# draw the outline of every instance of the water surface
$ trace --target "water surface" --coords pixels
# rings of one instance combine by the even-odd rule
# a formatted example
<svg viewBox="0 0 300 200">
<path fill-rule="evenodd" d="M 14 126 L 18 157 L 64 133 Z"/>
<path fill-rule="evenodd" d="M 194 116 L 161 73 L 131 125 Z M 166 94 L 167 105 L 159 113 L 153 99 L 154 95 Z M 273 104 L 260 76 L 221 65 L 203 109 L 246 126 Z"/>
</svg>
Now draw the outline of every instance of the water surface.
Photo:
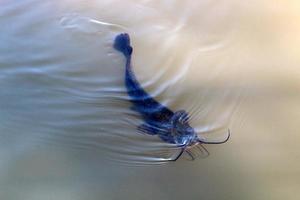
<svg viewBox="0 0 300 200">
<path fill-rule="evenodd" d="M 4 199 L 149 199 L 283 199 L 296 199 L 299 174 L 298 120 L 299 116 L 299 63 L 299 26 L 296 22 L 299 18 L 299 4 L 292 1 L 275 5 L 265 0 L 250 4 L 233 1 L 220 2 L 210 1 L 160 1 L 70 1 L 5 0 L 0 3 L 1 44 L 0 49 L 0 150 L 0 197 Z M 210 157 L 190 162 L 186 156 L 174 163 L 164 162 L 166 157 L 179 149 L 161 141 L 155 137 L 139 133 L 136 128 L 141 122 L 140 116 L 131 110 L 124 84 L 124 58 L 112 48 L 113 38 L 121 32 L 128 32 L 131 36 L 134 49 L 133 67 L 139 80 L 148 92 L 165 105 L 174 110 L 185 109 L 191 114 L 191 123 L 201 137 L 210 140 L 224 138 L 228 126 L 232 133 L 231 141 L 222 145 L 205 145 L 210 153 Z"/>
</svg>

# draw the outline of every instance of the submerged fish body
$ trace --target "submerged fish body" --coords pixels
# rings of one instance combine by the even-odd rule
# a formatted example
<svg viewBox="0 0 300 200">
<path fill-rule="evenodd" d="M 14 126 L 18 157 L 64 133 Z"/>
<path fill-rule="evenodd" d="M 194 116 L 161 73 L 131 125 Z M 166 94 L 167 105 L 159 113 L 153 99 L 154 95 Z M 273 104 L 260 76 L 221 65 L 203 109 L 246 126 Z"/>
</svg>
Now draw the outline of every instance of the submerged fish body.
<svg viewBox="0 0 300 200">
<path fill-rule="evenodd" d="M 164 141 L 168 143 L 175 144 L 180 147 L 182 147 L 182 150 L 178 156 L 173 160 L 177 160 L 182 154 L 186 147 L 196 144 L 203 143 L 211 143 L 216 144 L 225 142 L 229 139 L 229 134 L 225 141 L 219 142 L 209 142 L 201 141 L 198 137 L 194 129 L 190 126 L 188 121 L 189 117 L 187 111 L 181 110 L 174 112 L 170 109 L 158 102 L 145 91 L 141 86 L 137 80 L 132 68 L 131 61 L 131 57 L 133 50 L 130 44 L 130 38 L 127 33 L 123 33 L 116 36 L 114 43 L 114 48 L 119 51 L 124 55 L 126 59 L 125 72 L 125 83 L 130 100 L 132 104 L 132 109 L 141 114 L 144 121 L 144 123 L 138 127 L 138 130 L 150 135 L 157 135 Z"/>
</svg>

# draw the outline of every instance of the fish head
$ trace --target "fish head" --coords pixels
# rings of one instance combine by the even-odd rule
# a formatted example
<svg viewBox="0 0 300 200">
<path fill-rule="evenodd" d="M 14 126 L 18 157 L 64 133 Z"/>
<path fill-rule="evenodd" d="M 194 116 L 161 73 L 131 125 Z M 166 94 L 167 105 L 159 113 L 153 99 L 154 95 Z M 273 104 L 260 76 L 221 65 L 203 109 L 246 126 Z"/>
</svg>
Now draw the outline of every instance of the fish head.
<svg viewBox="0 0 300 200">
<path fill-rule="evenodd" d="M 183 110 L 180 110 L 175 112 L 171 119 L 171 134 L 173 137 L 176 144 L 179 144 L 187 146 L 197 143 L 198 139 L 197 135 L 193 127 L 190 126 L 189 121 L 189 117 L 187 112 Z"/>
</svg>

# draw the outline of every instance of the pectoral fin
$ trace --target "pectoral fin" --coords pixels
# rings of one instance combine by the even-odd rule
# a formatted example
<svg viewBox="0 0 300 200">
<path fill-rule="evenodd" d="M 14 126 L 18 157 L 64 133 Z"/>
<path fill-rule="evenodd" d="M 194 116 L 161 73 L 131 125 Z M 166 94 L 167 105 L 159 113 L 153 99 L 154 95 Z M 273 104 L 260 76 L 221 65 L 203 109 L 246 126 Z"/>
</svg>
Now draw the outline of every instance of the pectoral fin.
<svg viewBox="0 0 300 200">
<path fill-rule="evenodd" d="M 155 135 L 157 134 L 157 130 L 152 126 L 149 124 L 144 123 L 137 127 L 138 130 L 144 133 L 151 135 Z"/>
</svg>

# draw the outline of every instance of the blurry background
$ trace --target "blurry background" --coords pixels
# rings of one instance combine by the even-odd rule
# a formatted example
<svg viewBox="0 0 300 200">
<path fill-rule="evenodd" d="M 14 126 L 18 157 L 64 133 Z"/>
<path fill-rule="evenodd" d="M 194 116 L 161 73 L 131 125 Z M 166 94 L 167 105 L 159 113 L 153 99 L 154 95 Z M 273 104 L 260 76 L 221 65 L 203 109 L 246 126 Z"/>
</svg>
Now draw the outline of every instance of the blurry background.
<svg viewBox="0 0 300 200">
<path fill-rule="evenodd" d="M 266 0 L 245 2 L 234 0 L 220 1 L 208 0 L 164 1 L 65 0 L 57 1 L 43 0 L 1 0 L 0 5 L 0 145 L 0 199 L 13 200 L 53 199 L 58 200 L 137 199 L 244 199 L 300 199 L 300 162 L 299 131 L 300 109 L 299 105 L 300 69 L 300 3 L 295 0 L 276 1 Z M 205 145 L 211 154 L 208 158 L 189 161 L 183 158 L 176 162 L 151 165 L 152 161 L 159 161 L 159 157 L 147 154 L 149 148 L 165 145 L 155 138 L 137 133 L 135 126 L 141 121 L 130 109 L 123 82 L 124 58 L 111 47 L 115 35 L 121 32 L 129 32 L 134 48 L 134 69 L 143 86 L 160 101 L 174 110 L 185 109 L 192 115 L 191 123 L 201 136 L 212 140 L 220 135 L 217 130 L 231 129 L 232 136 L 228 142 L 222 145 Z M 136 160 L 144 162 L 142 166 L 136 164 Z"/>
</svg>

